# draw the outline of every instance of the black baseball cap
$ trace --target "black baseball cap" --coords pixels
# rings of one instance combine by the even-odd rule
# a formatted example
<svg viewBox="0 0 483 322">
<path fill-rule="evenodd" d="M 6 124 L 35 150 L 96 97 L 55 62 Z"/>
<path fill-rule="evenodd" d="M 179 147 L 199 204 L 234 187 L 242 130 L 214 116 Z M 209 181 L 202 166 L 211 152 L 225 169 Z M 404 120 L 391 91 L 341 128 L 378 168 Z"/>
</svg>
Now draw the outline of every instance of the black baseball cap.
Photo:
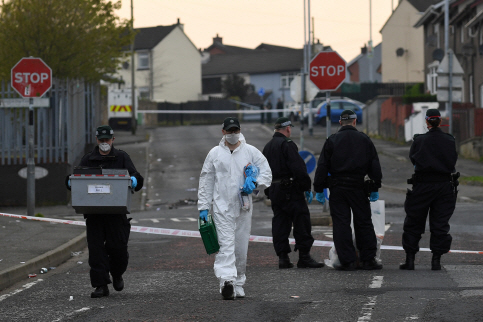
<svg viewBox="0 0 483 322">
<path fill-rule="evenodd" d="M 97 139 L 110 139 L 112 138 L 114 133 L 112 129 L 109 125 L 102 125 L 104 126 L 99 126 L 96 130 L 96 135 Z"/>
<path fill-rule="evenodd" d="M 226 117 L 223 123 L 223 130 L 228 130 L 228 129 L 236 127 L 237 128 L 241 128 L 238 119 L 235 117 Z"/>
<path fill-rule="evenodd" d="M 289 119 L 290 118 L 285 117 L 281 117 L 277 119 L 275 123 L 275 129 L 280 129 L 288 126 L 293 127 L 294 127 Z"/>
<path fill-rule="evenodd" d="M 347 109 L 342 112 L 340 116 L 340 120 L 346 120 L 353 119 L 357 119 L 357 116 L 353 110 Z"/>
<path fill-rule="evenodd" d="M 431 108 L 426 111 L 426 119 L 431 118 L 437 118 L 441 117 L 441 115 L 438 109 Z"/>
</svg>

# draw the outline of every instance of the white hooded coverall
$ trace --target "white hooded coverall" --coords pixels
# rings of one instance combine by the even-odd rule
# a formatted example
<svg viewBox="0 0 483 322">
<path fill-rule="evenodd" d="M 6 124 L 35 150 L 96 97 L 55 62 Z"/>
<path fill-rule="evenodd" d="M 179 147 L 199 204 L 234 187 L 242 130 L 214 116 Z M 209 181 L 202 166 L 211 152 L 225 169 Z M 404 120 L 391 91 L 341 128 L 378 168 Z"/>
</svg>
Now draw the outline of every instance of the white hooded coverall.
<svg viewBox="0 0 483 322">
<path fill-rule="evenodd" d="M 255 147 L 246 143 L 244 136 L 240 134 L 239 140 L 241 144 L 231 153 L 229 148 L 225 144 L 225 137 L 220 141 L 219 145 L 210 150 L 205 160 L 200 176 L 198 195 L 198 210 L 209 210 L 213 204 L 213 216 L 216 227 L 220 249 L 215 259 L 214 272 L 220 283 L 220 289 L 226 281 L 232 281 L 237 286 L 244 286 L 245 278 L 248 245 L 251 228 L 252 206 L 252 195 L 249 195 L 250 207 L 248 211 L 242 210 L 238 194 L 245 181 L 244 172 L 244 167 L 250 163 L 258 168 L 257 189 L 261 191 L 270 186 L 272 179 L 272 174 L 268 162 L 262 153 Z"/>
</svg>

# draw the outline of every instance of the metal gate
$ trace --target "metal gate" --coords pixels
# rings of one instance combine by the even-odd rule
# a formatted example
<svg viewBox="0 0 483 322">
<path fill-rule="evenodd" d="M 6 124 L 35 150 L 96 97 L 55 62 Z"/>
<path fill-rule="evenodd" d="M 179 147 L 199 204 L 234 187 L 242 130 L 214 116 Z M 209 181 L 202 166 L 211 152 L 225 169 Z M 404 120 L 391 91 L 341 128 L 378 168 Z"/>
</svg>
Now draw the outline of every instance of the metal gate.
<svg viewBox="0 0 483 322">
<path fill-rule="evenodd" d="M 82 81 L 53 79 L 52 89 L 44 96 L 50 99 L 50 107 L 44 108 L 34 108 L 34 154 L 36 163 L 67 163 L 72 164 L 84 154 L 84 150 L 87 144 L 94 143 L 94 132 L 99 116 L 95 113 L 100 110 L 100 89 L 98 84 L 89 84 Z M 28 149 L 28 107 L 23 108 L 0 108 L 0 165 L 26 164 Z M 1 80 L 0 100 L 6 98 L 19 98 L 19 96 L 9 83 Z"/>
</svg>

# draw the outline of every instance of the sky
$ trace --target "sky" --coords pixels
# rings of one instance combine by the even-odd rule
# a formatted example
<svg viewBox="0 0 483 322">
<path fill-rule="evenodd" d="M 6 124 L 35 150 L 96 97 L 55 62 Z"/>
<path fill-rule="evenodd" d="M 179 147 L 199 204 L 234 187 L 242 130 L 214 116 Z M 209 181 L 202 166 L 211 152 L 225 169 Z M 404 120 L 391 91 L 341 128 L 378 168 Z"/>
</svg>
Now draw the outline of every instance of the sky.
<svg viewBox="0 0 483 322">
<path fill-rule="evenodd" d="M 210 46 L 217 34 L 223 39 L 223 44 L 250 48 L 254 48 L 263 43 L 302 49 L 304 41 L 304 4 L 304 0 L 132 0 L 134 9 L 134 28 L 151 27 L 161 25 L 165 26 L 175 24 L 179 18 L 184 27 L 184 31 L 197 48 L 205 49 Z M 319 41 L 325 45 L 329 45 L 348 62 L 358 55 L 361 47 L 369 41 L 371 33 L 374 46 L 382 41 L 380 30 L 392 13 L 392 9 L 396 7 L 399 0 L 310 0 L 310 15 L 313 19 L 313 25 L 315 42 Z M 122 0 L 122 8 L 116 12 L 119 17 L 127 19 L 131 18 L 131 0 Z M 372 7 L 372 34 L 370 30 L 370 3 Z"/>
</svg>

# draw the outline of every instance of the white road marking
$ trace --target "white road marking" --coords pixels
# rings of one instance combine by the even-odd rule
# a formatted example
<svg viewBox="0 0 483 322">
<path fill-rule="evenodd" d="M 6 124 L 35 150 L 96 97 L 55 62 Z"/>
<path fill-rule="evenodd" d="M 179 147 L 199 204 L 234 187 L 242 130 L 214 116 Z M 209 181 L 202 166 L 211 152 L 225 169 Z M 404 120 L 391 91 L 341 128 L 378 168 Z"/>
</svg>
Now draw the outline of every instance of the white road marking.
<svg viewBox="0 0 483 322">
<path fill-rule="evenodd" d="M 40 282 L 44 281 L 42 280 L 44 279 L 39 279 L 30 283 L 25 284 L 22 288 L 15 290 L 10 293 L 0 296 L 0 302 L 10 297 L 23 291 L 32 287 Z"/>
<path fill-rule="evenodd" d="M 368 302 L 363 306 L 361 314 L 357 321 L 359 322 L 362 321 L 370 321 L 372 317 L 372 313 L 374 312 L 375 304 L 376 306 L 377 295 L 375 296 L 369 296 L 368 298 Z M 383 280 L 383 276 L 374 276 L 369 288 L 380 288 L 382 285 Z"/>
<path fill-rule="evenodd" d="M 71 313 L 66 314 L 65 316 L 52 321 L 53 322 L 57 322 L 61 321 L 64 317 L 65 318 L 69 317 L 77 313 L 85 312 L 86 311 L 90 310 L 90 307 L 86 307 L 76 310 Z"/>
<path fill-rule="evenodd" d="M 369 288 L 381 288 L 383 281 L 383 276 L 374 276 L 373 280 Z"/>
<path fill-rule="evenodd" d="M 369 301 L 365 304 L 364 305 L 362 309 L 362 314 L 358 319 L 357 321 L 370 321 L 372 316 L 372 313 L 374 309 L 376 302 L 377 296 L 370 296 L 368 297 Z"/>
<path fill-rule="evenodd" d="M 417 315 L 411 315 L 413 316 L 406 317 L 405 321 L 412 321 L 419 320 L 419 316 Z"/>
</svg>

